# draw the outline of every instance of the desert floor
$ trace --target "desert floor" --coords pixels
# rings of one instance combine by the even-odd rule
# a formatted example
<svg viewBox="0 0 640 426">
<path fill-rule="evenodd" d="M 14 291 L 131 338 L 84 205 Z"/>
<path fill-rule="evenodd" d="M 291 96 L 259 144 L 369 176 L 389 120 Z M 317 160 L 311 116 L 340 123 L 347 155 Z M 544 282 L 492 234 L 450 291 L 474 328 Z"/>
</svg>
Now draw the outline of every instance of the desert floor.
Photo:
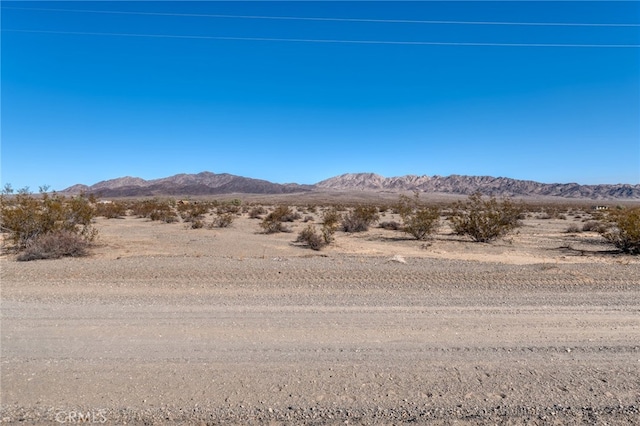
<svg viewBox="0 0 640 426">
<path fill-rule="evenodd" d="M 614 253 L 595 232 L 566 234 L 567 225 L 582 223 L 576 218 L 542 220 L 531 215 L 517 233 L 491 244 L 478 244 L 450 234 L 445 227 L 429 242 L 413 241 L 402 233 L 376 228 L 361 234 L 337 233 L 336 243 L 317 253 L 293 242 L 305 223 L 295 222 L 292 233 L 261 235 L 258 220 L 242 217 L 225 229 L 187 229 L 183 223 L 163 224 L 130 217 L 123 219 L 98 219 L 99 239 L 91 257 L 18 263 L 7 253 L 0 258 L 2 286 L 1 313 L 1 422 L 11 424 L 103 423 L 108 424 L 617 424 L 640 424 L 640 258 Z"/>
</svg>

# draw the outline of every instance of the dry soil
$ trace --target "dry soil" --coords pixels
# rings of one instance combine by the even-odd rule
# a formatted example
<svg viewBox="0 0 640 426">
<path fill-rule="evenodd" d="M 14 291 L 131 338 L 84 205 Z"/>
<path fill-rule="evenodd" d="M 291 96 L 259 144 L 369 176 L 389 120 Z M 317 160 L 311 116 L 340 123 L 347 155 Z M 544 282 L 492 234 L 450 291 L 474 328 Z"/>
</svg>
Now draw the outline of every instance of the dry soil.
<svg viewBox="0 0 640 426">
<path fill-rule="evenodd" d="M 375 229 L 363 234 L 338 234 L 335 244 L 318 253 L 293 243 L 302 223 L 293 224 L 293 233 L 262 235 L 257 220 L 242 217 L 228 229 L 186 229 L 185 224 L 162 224 L 134 218 L 98 220 L 100 239 L 91 257 L 18 263 L 6 253 L 0 260 L 2 289 L 0 422 L 11 424 L 356 424 L 640 424 L 640 260 L 615 253 L 594 233 L 566 234 L 564 230 L 579 219 L 545 220 L 529 217 L 517 234 L 491 244 L 478 244 L 450 234 L 445 226 L 430 242 L 417 242 L 398 232 Z"/>
</svg>

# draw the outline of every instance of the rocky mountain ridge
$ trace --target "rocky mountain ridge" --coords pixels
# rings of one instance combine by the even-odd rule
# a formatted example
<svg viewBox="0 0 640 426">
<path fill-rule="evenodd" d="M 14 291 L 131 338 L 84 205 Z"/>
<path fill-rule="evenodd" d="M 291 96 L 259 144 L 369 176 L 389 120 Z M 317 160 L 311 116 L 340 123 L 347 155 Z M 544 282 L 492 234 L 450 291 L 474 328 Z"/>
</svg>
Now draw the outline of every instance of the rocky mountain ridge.
<svg viewBox="0 0 640 426">
<path fill-rule="evenodd" d="M 574 199 L 611 200 L 619 199 L 640 200 L 640 185 L 621 184 L 582 185 L 575 183 L 564 183 L 548 184 L 525 180 L 520 180 L 502 177 L 453 175 L 447 176 L 408 175 L 396 177 L 386 177 L 372 173 L 349 173 L 327 179 L 313 185 L 281 184 L 224 173 L 201 172 L 197 174 L 180 174 L 161 179 L 147 180 L 135 177 L 124 177 L 103 181 L 90 186 L 78 184 L 64 190 L 63 193 L 93 193 L 102 197 L 157 196 L 163 195 L 178 196 L 190 196 L 238 193 L 257 194 L 281 194 L 320 191 L 345 191 L 396 192 L 417 191 L 427 193 L 438 193 L 467 195 L 479 191 L 485 195 L 527 197 L 558 197 Z"/>
<path fill-rule="evenodd" d="M 640 185 L 621 184 L 582 185 L 575 183 L 562 183 L 548 184 L 525 180 L 520 180 L 502 177 L 453 175 L 447 176 L 420 176 L 410 175 L 388 178 L 372 173 L 357 173 L 355 174 L 345 174 L 324 180 L 316 184 L 314 187 L 337 190 L 388 191 L 417 191 L 429 193 L 444 193 L 468 195 L 478 191 L 486 195 L 503 196 L 548 196 L 568 198 L 607 199 L 640 199 Z"/>
</svg>

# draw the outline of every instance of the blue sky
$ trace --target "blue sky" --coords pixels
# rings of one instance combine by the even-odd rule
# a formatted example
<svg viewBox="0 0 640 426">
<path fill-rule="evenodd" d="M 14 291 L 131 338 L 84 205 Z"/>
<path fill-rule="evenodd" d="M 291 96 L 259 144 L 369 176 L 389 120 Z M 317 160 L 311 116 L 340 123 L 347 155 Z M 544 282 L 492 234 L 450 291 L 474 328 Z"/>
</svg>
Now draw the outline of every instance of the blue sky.
<svg viewBox="0 0 640 426">
<path fill-rule="evenodd" d="M 612 183 L 640 184 L 640 2 L 67 2 L 2 2 L 1 182 L 35 190 L 45 183 L 58 191 L 76 183 L 91 184 L 114 177 L 135 176 L 150 179 L 181 173 L 223 172 L 280 182 L 313 183 L 345 172 L 374 172 L 386 176 L 459 174 L 501 176 L 545 182 Z M 637 26 L 513 25 L 517 23 L 633 24 Z M 245 16 L 357 19 L 352 21 L 249 18 Z M 390 20 L 478 22 L 499 22 L 508 24 L 394 22 Z M 345 41 L 440 42 L 453 44 L 353 43 Z M 335 40 L 341 42 L 279 41 L 273 39 Z M 583 45 L 632 45 L 637 47 L 587 47 Z M 536 46 L 532 44 L 578 45 L 582 46 Z"/>
</svg>

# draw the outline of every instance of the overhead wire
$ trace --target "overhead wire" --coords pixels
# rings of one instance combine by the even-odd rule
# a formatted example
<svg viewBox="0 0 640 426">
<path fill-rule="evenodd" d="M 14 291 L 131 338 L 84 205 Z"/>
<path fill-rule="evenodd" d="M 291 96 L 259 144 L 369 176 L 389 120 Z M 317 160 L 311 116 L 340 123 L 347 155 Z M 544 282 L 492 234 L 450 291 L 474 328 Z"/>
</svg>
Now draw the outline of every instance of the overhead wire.
<svg viewBox="0 0 640 426">
<path fill-rule="evenodd" d="M 291 38 L 249 37 L 213 36 L 183 35 L 157 34 L 125 33 L 80 32 L 64 31 L 34 30 L 12 29 L 2 29 L 3 32 L 36 33 L 72 35 L 111 36 L 134 37 L 165 38 L 188 39 L 252 41 L 261 41 L 311 43 L 334 43 L 357 44 L 413 45 L 468 46 L 525 47 L 572 47 L 595 48 L 640 48 L 640 45 L 628 44 L 573 44 L 551 43 L 500 43 L 478 42 L 441 42 L 419 41 L 396 41 L 372 40 L 317 39 Z"/>
<path fill-rule="evenodd" d="M 260 19 L 283 20 L 325 21 L 342 22 L 396 23 L 429 24 L 462 25 L 494 25 L 549 26 L 568 26 L 591 27 L 640 27 L 640 23 L 581 23 L 559 22 L 522 22 L 500 21 L 468 21 L 446 20 L 420 20 L 398 19 L 344 18 L 310 17 L 280 16 L 248 15 L 210 14 L 163 12 L 116 11 L 83 9 L 32 8 L 8 6 L 3 5 L 1 9 L 45 11 L 87 13 L 165 16 L 192 17 L 226 18 L 233 19 Z"/>
<path fill-rule="evenodd" d="M 422 45 L 445 46 L 489 46 L 512 47 L 564 47 L 587 48 L 640 48 L 639 44 L 595 44 L 573 43 L 503 43 L 481 42 L 457 42 L 366 40 L 298 38 L 252 37 L 214 36 L 159 34 L 98 32 L 83 32 L 3 28 L 2 32 L 33 33 L 71 35 L 136 37 L 162 38 L 193 39 L 280 42 L 313 43 L 373 44 L 388 45 Z M 394 23 L 477 25 L 517 25 L 540 26 L 578 26 L 601 27 L 640 27 L 640 24 L 620 23 L 576 23 L 550 22 L 546 23 L 536 22 L 475 21 L 408 20 L 385 19 L 337 18 L 276 16 L 248 15 L 206 14 L 153 12 L 115 11 L 80 9 L 28 8 L 2 5 L 2 9 L 43 11 L 140 15 L 194 17 L 291 20 L 354 22 Z"/>
</svg>

